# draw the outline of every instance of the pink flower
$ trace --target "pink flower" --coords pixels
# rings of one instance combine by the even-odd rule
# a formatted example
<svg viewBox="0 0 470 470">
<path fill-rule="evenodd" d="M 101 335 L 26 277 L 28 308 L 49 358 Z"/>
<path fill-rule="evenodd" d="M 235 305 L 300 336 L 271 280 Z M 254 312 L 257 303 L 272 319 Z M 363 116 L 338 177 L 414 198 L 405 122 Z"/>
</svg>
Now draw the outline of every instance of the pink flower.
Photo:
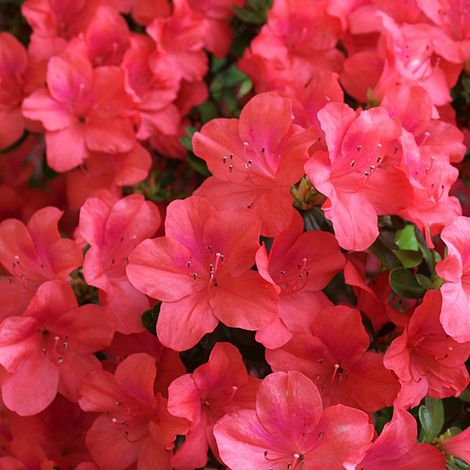
<svg viewBox="0 0 470 470">
<path fill-rule="evenodd" d="M 277 313 L 277 293 L 273 286 L 251 270 L 259 244 L 260 222 L 255 212 L 247 209 L 239 209 L 228 211 L 217 211 L 204 198 L 192 197 L 185 200 L 174 201 L 168 207 L 165 225 L 165 236 L 140 243 L 130 255 L 127 273 L 130 281 L 137 289 L 151 297 L 162 300 L 157 326 L 158 337 L 164 345 L 180 351 L 193 347 L 205 334 L 214 330 L 220 320 L 229 326 L 252 330 L 257 330 L 272 322 Z"/>
<path fill-rule="evenodd" d="M 96 10 L 83 36 L 90 61 L 96 66 L 111 65 L 120 65 L 124 55 L 130 43 L 130 33 L 126 22 L 122 16 L 113 8 L 101 5 Z"/>
<path fill-rule="evenodd" d="M 440 441 L 439 446 L 445 453 L 459 458 L 470 464 L 470 427 L 450 438 Z"/>
<path fill-rule="evenodd" d="M 23 45 L 13 36 L 7 32 L 1 32 L 0 37 L 0 121 L 2 124 L 0 127 L 0 149 L 6 148 L 13 144 L 22 136 L 24 128 L 24 119 L 21 113 L 21 102 L 23 98 L 23 88 L 28 62 L 28 58 L 27 53 Z"/>
<path fill-rule="evenodd" d="M 285 344 L 292 336 L 292 332 L 302 332 L 314 321 L 316 311 L 330 305 L 329 300 L 321 291 L 342 268 L 345 260 L 333 235 L 329 233 L 318 231 L 311 231 L 303 233 L 304 224 L 301 216 L 295 212 L 288 229 L 275 237 L 268 254 L 264 245 L 259 249 L 256 255 L 257 269 L 264 278 L 274 283 L 278 288 L 280 293 L 279 304 L 279 317 L 270 325 L 257 332 L 256 338 L 268 348 L 278 348 Z"/>
<path fill-rule="evenodd" d="M 384 108 L 378 107 L 356 113 L 344 103 L 330 103 L 318 112 L 318 118 L 326 137 L 328 152 L 317 151 L 305 166 L 305 170 L 316 189 L 328 198 L 322 207 L 327 218 L 331 220 L 340 246 L 350 250 L 361 251 L 369 247 L 378 236 L 377 215 L 393 214 L 409 205 L 412 192 L 407 176 L 401 168 L 401 147 L 398 140 L 401 134 L 401 127 L 399 121 L 391 117 Z"/>
<path fill-rule="evenodd" d="M 86 164 L 84 164 L 72 171 L 67 173 L 67 196 L 69 209 L 78 211 L 88 198 L 93 197 L 101 190 L 108 190 L 116 194 L 116 198 L 120 197 L 122 186 L 132 186 L 146 179 L 152 164 L 152 159 L 150 154 L 141 144 L 136 144 L 134 148 L 128 153 L 122 154 L 112 154 L 94 153 L 86 160 Z"/>
<path fill-rule="evenodd" d="M 156 43 L 156 50 L 150 59 L 150 67 L 156 76 L 162 74 L 166 76 L 170 72 L 179 80 L 183 79 L 189 81 L 202 80 L 207 70 L 207 58 L 203 50 L 205 29 L 203 16 L 193 11 L 186 0 L 173 0 L 173 14 L 166 18 L 156 18 L 147 28 L 147 32 Z"/>
<path fill-rule="evenodd" d="M 176 434 L 183 434 L 187 428 L 186 420 L 174 417 L 168 413 L 165 400 L 161 395 L 154 392 L 154 384 L 157 373 L 154 357 L 144 353 L 130 355 L 120 363 L 113 374 L 102 370 L 91 372 L 82 382 L 79 404 L 84 411 L 101 413 L 87 432 L 86 442 L 94 461 L 102 468 L 113 470 L 124 470 L 136 462 L 140 470 L 171 470 L 170 462 Z"/>
<path fill-rule="evenodd" d="M 310 332 L 294 334 L 290 342 L 281 348 L 267 351 L 266 358 L 274 371 L 296 370 L 305 374 L 317 385 L 324 405 L 342 404 L 362 409 L 366 411 L 374 411 L 391 405 L 398 391 L 397 379 L 383 366 L 383 355 L 369 351 L 370 339 L 362 324 L 360 313 L 356 310 L 345 306 L 335 306 L 316 313 L 311 322 Z"/>
<path fill-rule="evenodd" d="M 261 233 L 266 236 L 274 236 L 287 229 L 294 212 L 290 187 L 304 175 L 303 166 L 308 157 L 308 148 L 314 143 L 312 135 L 293 123 L 291 101 L 272 93 L 263 93 L 252 98 L 242 111 L 239 119 L 215 119 L 207 123 L 193 138 L 194 153 L 206 161 L 213 176 L 208 178 L 194 194 L 208 198 L 217 209 L 231 209 L 241 207 L 249 207 L 256 211 L 262 220 Z"/>
<path fill-rule="evenodd" d="M 231 343 L 217 343 L 212 351 L 208 362 L 199 367 L 191 374 L 186 374 L 173 381 L 169 388 L 168 410 L 171 414 L 187 419 L 192 423 L 183 445 L 178 449 L 172 462 L 174 468 L 190 470 L 194 468 L 204 467 L 207 462 L 207 454 L 209 447 L 214 455 L 218 455 L 217 445 L 213 433 L 213 425 L 227 413 L 242 408 L 255 408 L 255 397 L 259 383 L 257 379 L 248 375 L 239 351 Z"/>
<path fill-rule="evenodd" d="M 373 435 L 373 428 L 364 412 L 341 405 L 323 408 L 320 395 L 314 384 L 301 373 L 290 371 L 271 374 L 261 383 L 256 400 L 256 410 L 246 409 L 227 414 L 215 425 L 214 432 L 221 457 L 224 463 L 233 470 L 257 470 L 271 467 L 273 470 L 307 468 L 311 470 L 341 470 L 346 463 L 356 463 L 360 458 L 362 450 L 370 441 Z"/>
<path fill-rule="evenodd" d="M 367 450 L 364 457 L 361 461 L 355 468 L 359 470 L 415 470 L 419 468 L 440 469 L 445 469 L 445 459 L 442 453 L 435 447 L 429 444 L 425 444 L 416 442 L 417 436 L 417 425 L 415 419 L 409 413 L 402 409 L 396 408 L 391 421 L 385 425 L 384 429 L 380 435 Z"/>
<path fill-rule="evenodd" d="M 233 7 L 243 7 L 244 0 L 188 0 L 190 7 L 195 11 L 204 16 L 205 34 L 204 38 L 205 42 L 205 47 L 217 57 L 222 58 L 226 56 L 229 52 L 230 47 L 232 43 L 232 31 L 229 25 L 229 21 L 233 15 Z"/>
<path fill-rule="evenodd" d="M 84 277 L 87 283 L 100 289 L 100 300 L 113 315 L 117 331 L 128 334 L 142 331 L 141 314 L 151 306 L 146 296 L 137 290 L 129 281 L 126 275 L 127 256 L 142 241 L 154 235 L 160 224 L 160 216 L 157 208 L 153 203 L 145 201 L 144 196 L 133 194 L 114 203 L 111 198 L 92 198 L 87 200 L 81 208 L 80 217 L 79 233 L 90 246 L 84 259 L 83 270 Z"/>
<path fill-rule="evenodd" d="M 443 327 L 446 333 L 459 342 L 465 342 L 470 341 L 470 230 L 470 217 L 459 217 L 442 230 L 441 237 L 447 247 L 447 256 L 435 266 L 437 273 L 445 282 L 441 288 L 442 300 L 442 308 L 440 318 Z"/>
<path fill-rule="evenodd" d="M 67 171 L 81 164 L 93 152 L 116 153 L 125 153 L 131 151 L 135 144 L 135 136 L 130 118 L 126 116 L 129 104 L 124 90 L 123 73 L 118 67 L 99 67 L 94 70 L 78 46 L 62 56 L 53 57 L 48 63 L 47 76 L 47 88 L 39 89 L 23 101 L 23 114 L 28 118 L 41 121 L 46 130 L 47 157 L 49 165 L 58 172 Z M 69 150 L 64 153 L 64 147 Z"/>
<path fill-rule="evenodd" d="M 468 0 L 418 0 L 417 2 L 422 10 L 437 26 L 432 32 L 435 48 L 438 53 L 447 60 L 454 63 L 461 64 L 470 58 L 470 18 L 469 11 L 470 5 Z"/>
<path fill-rule="evenodd" d="M 82 264 L 82 253 L 75 241 L 62 238 L 59 232 L 58 223 L 63 213 L 58 209 L 53 207 L 45 207 L 34 213 L 27 225 L 16 219 L 7 219 L 0 223 L 0 263 L 7 270 L 11 277 L 3 279 L 0 283 L 0 296 L 3 308 L 0 317 L 2 319 L 9 315 L 21 314 L 24 310 L 38 287 L 43 283 L 50 280 L 58 280 L 67 281 L 70 273 Z"/>
<path fill-rule="evenodd" d="M 137 134 L 138 139 L 145 140 L 159 132 L 166 134 L 177 134 L 180 122 L 180 111 L 173 103 L 176 99 L 179 88 L 179 82 L 172 69 L 168 69 L 165 74 L 160 73 L 157 75 L 152 72 L 149 66 L 149 60 L 155 48 L 151 40 L 143 36 L 137 36 L 132 38 L 130 47 L 126 53 L 122 65 L 125 75 L 125 83 L 126 91 L 131 95 L 136 106 L 140 112 L 140 125 Z"/>
<path fill-rule="evenodd" d="M 62 281 L 49 281 L 40 286 L 23 315 L 7 317 L 0 325 L 0 364 L 10 373 L 2 386 L 2 397 L 6 406 L 20 415 L 31 415 L 41 412 L 52 402 L 58 391 L 74 402 L 78 399 L 78 388 L 84 374 L 99 367 L 99 362 L 93 354 L 110 343 L 114 330 L 111 318 L 99 307 L 91 304 L 79 307 L 74 294 L 70 287 Z"/>
<path fill-rule="evenodd" d="M 439 321 L 439 316 L 441 309 L 441 295 L 435 291 L 428 291 L 425 296 L 421 305 L 417 307 L 402 335 L 394 340 L 385 354 L 384 361 L 385 367 L 395 372 L 399 379 L 401 388 L 394 405 L 407 408 L 416 406 L 425 395 L 437 398 L 442 398 L 459 395 L 465 388 L 470 380 L 465 364 L 470 352 L 470 343 L 459 344 L 446 334 Z"/>
</svg>

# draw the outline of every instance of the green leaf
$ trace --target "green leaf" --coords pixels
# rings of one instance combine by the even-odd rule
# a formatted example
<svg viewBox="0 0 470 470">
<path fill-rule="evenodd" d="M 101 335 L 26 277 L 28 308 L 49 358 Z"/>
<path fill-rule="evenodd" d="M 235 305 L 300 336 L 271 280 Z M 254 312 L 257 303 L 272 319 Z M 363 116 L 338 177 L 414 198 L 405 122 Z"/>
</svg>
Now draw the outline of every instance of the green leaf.
<svg viewBox="0 0 470 470">
<path fill-rule="evenodd" d="M 431 290 L 435 289 L 435 287 L 431 279 L 430 279 L 426 276 L 422 274 L 416 274 L 416 279 L 419 285 L 423 287 L 423 288 L 427 290 Z"/>
<path fill-rule="evenodd" d="M 409 249 L 401 249 L 399 250 L 395 250 L 394 253 L 400 261 L 405 268 L 412 268 L 420 265 L 423 259 L 422 252 L 416 251 Z"/>
<path fill-rule="evenodd" d="M 459 398 L 463 401 L 467 403 L 470 403 L 470 386 L 467 386 L 467 387 L 461 394 Z"/>
<path fill-rule="evenodd" d="M 470 466 L 460 459 L 456 458 L 457 457 L 452 457 L 452 459 L 447 459 L 446 464 L 446 469 L 449 470 L 468 470 L 469 467 Z"/>
<path fill-rule="evenodd" d="M 423 287 L 419 285 L 415 277 L 412 272 L 402 267 L 393 269 L 390 273 L 389 278 L 390 285 L 394 292 L 401 297 L 408 298 L 422 298 L 426 291 Z"/>
<path fill-rule="evenodd" d="M 205 161 L 199 158 L 192 153 L 189 153 L 187 159 L 188 162 L 195 171 L 203 176 L 207 177 L 211 174 L 208 169 Z"/>
<path fill-rule="evenodd" d="M 425 405 L 420 406 L 418 413 L 420 422 L 424 433 L 423 438 L 425 442 L 431 443 L 438 437 L 444 424 L 444 408 L 442 400 L 425 397 Z"/>
<path fill-rule="evenodd" d="M 388 270 L 402 266 L 400 261 L 392 250 L 389 249 L 379 237 L 369 248 L 369 251 L 373 253 L 381 262 L 384 268 L 384 269 Z"/>
<path fill-rule="evenodd" d="M 218 115 L 218 110 L 216 105 L 213 101 L 209 100 L 208 100 L 196 108 L 200 115 L 202 123 L 205 123 L 211 120 L 216 118 Z"/>
<path fill-rule="evenodd" d="M 187 150 L 192 151 L 192 138 L 195 132 L 195 128 L 190 126 L 185 129 L 187 136 L 183 137 L 180 138 L 180 140 L 183 145 Z"/>
<path fill-rule="evenodd" d="M 158 302 L 154 307 L 144 312 L 141 317 L 141 321 L 146 330 L 153 335 L 156 336 L 156 325 L 158 317 L 160 310 L 161 302 Z"/>
<path fill-rule="evenodd" d="M 419 243 L 416 237 L 415 226 L 411 224 L 407 224 L 405 228 L 397 232 L 395 236 L 395 242 L 401 250 L 406 250 L 419 251 Z"/>
</svg>

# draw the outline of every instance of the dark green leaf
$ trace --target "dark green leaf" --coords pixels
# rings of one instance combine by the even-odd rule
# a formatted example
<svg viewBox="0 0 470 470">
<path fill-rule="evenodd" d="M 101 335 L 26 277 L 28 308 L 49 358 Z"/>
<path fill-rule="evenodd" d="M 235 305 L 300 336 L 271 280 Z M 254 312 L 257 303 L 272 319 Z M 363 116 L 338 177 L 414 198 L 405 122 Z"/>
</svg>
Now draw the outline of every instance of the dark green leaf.
<svg viewBox="0 0 470 470">
<path fill-rule="evenodd" d="M 389 279 L 390 285 L 394 292 L 401 297 L 408 298 L 422 298 L 426 291 L 422 286 L 420 286 L 412 272 L 404 268 L 395 268 L 390 272 Z"/>
<path fill-rule="evenodd" d="M 156 336 L 156 325 L 158 317 L 160 310 L 161 303 L 159 301 L 154 307 L 150 309 L 143 313 L 141 317 L 141 321 L 146 330 L 153 335 Z"/>
<path fill-rule="evenodd" d="M 374 244 L 369 247 L 369 251 L 373 253 L 381 262 L 384 269 L 389 270 L 395 268 L 401 267 L 402 265 L 400 261 L 392 250 L 389 249 L 379 237 L 374 243 Z"/>
<path fill-rule="evenodd" d="M 205 177 L 210 176 L 210 173 L 208 169 L 205 161 L 199 158 L 192 153 L 189 153 L 188 158 L 188 162 L 195 171 Z"/>
<path fill-rule="evenodd" d="M 424 289 L 428 290 L 432 290 L 435 288 L 433 282 L 426 276 L 418 273 L 417 275 L 416 273 L 416 279 L 419 285 L 423 287 Z"/>
</svg>

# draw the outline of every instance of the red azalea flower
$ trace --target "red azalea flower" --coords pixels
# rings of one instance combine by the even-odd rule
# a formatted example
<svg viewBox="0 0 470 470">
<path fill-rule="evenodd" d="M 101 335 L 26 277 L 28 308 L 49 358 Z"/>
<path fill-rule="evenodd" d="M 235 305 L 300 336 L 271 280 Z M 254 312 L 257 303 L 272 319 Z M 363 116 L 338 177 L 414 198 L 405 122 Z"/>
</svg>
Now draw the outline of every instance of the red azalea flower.
<svg viewBox="0 0 470 470">
<path fill-rule="evenodd" d="M 441 288 L 442 300 L 442 309 L 440 319 L 446 333 L 459 342 L 465 342 L 470 341 L 470 227 L 470 217 L 459 217 L 442 230 L 441 237 L 447 247 L 447 255 L 436 267 L 436 272 L 446 281 Z"/>
<path fill-rule="evenodd" d="M 310 470 L 341 470 L 344 464 L 356 463 L 360 458 L 363 449 L 373 437 L 373 428 L 364 412 L 341 405 L 332 406 L 323 409 L 321 397 L 313 382 L 299 372 L 292 371 L 274 373 L 265 378 L 261 384 L 256 399 L 256 410 L 246 409 L 227 414 L 216 424 L 214 431 L 221 458 L 232 470 L 257 470 L 270 467 L 274 470 L 297 469 L 304 467 Z"/>
<path fill-rule="evenodd" d="M 192 423 L 183 445 L 178 449 L 172 462 L 175 469 L 182 470 L 189 470 L 205 466 L 208 458 L 207 454 L 209 447 L 214 455 L 218 456 L 217 446 L 213 433 L 213 427 L 217 421 L 229 412 L 242 408 L 255 408 L 255 399 L 259 381 L 255 378 L 248 375 L 241 356 L 236 347 L 229 343 L 217 343 L 212 351 L 208 362 L 199 367 L 191 374 L 184 375 L 173 381 L 169 388 L 168 410 L 171 414 L 187 419 Z"/>
<path fill-rule="evenodd" d="M 28 64 L 28 58 L 27 53 L 23 45 L 13 36 L 7 32 L 1 32 L 0 37 L 0 120 L 2 124 L 0 127 L 0 149 L 6 148 L 13 144 L 22 136 L 24 129 L 24 119 L 21 113 L 21 102 L 24 95 L 23 87 Z"/>
<path fill-rule="evenodd" d="M 43 411 L 54 399 L 58 391 L 74 402 L 78 397 L 78 388 L 84 374 L 99 367 L 99 362 L 93 353 L 110 344 L 114 331 L 113 323 L 109 315 L 101 308 L 95 305 L 86 305 L 79 308 L 74 294 L 70 287 L 62 281 L 49 281 L 40 286 L 23 315 L 7 317 L 0 325 L 0 364 L 10 373 L 2 385 L 2 397 L 6 406 L 20 415 L 31 415 Z"/>
<path fill-rule="evenodd" d="M 292 336 L 292 332 L 302 332 L 314 321 L 316 311 L 332 304 L 321 291 L 342 268 L 345 260 L 340 250 L 334 235 L 319 231 L 311 231 L 303 233 L 304 226 L 302 216 L 295 212 L 288 229 L 275 237 L 268 255 L 264 245 L 259 249 L 256 255 L 256 259 L 258 270 L 263 277 L 272 282 L 278 287 L 280 295 L 279 302 L 279 317 L 270 325 L 258 331 L 256 337 L 265 347 L 272 348 L 282 347 Z"/>
<path fill-rule="evenodd" d="M 0 223 L 0 263 L 10 275 L 10 277 L 0 277 L 0 295 L 2 306 L 0 320 L 10 315 L 22 313 L 38 287 L 44 282 L 51 280 L 67 280 L 70 273 L 82 264 L 82 253 L 75 241 L 62 238 L 58 229 L 58 223 L 63 213 L 58 209 L 53 207 L 46 207 L 34 213 L 27 225 L 16 219 L 7 219 Z"/>
<path fill-rule="evenodd" d="M 136 462 L 140 470 L 171 470 L 171 452 L 177 434 L 183 434 L 187 429 L 187 421 L 170 415 L 167 410 L 166 401 L 159 393 L 155 394 L 154 385 L 157 373 L 154 357 L 144 353 L 130 355 L 119 364 L 114 374 L 101 370 L 92 372 L 82 380 L 79 404 L 84 411 L 101 413 L 87 433 L 86 442 L 92 456 L 99 467 L 111 470 L 124 470 Z"/>
<path fill-rule="evenodd" d="M 126 275 L 127 256 L 139 243 L 155 234 L 160 224 L 160 217 L 158 209 L 152 202 L 147 202 L 142 195 L 134 194 L 112 203 L 104 198 L 96 198 L 88 199 L 82 207 L 80 215 L 79 233 L 91 247 L 86 254 L 83 265 L 83 273 L 87 283 L 100 289 L 100 299 L 113 316 L 117 331 L 128 334 L 142 331 L 141 314 L 151 306 L 146 296 L 133 287 Z"/>
<path fill-rule="evenodd" d="M 79 47 L 74 47 L 62 56 L 53 57 L 48 63 L 47 76 L 48 87 L 38 90 L 23 101 L 23 114 L 30 119 L 41 121 L 46 129 L 47 156 L 49 165 L 55 170 L 61 172 L 67 171 L 79 165 L 90 156 L 90 152 L 123 153 L 131 151 L 135 144 L 135 136 L 130 118 L 126 116 L 129 104 L 124 88 L 123 71 L 117 67 L 99 67 L 94 69 Z M 64 147 L 69 150 L 64 153 Z"/>
<path fill-rule="evenodd" d="M 170 72 L 179 80 L 197 81 L 202 79 L 208 70 L 207 57 L 203 50 L 205 30 L 203 16 L 193 11 L 186 0 L 173 0 L 173 14 L 166 18 L 157 18 L 146 29 L 148 34 L 156 42 L 156 50 L 150 59 L 150 66 L 154 74 L 158 76 L 162 74 L 166 77 Z"/>
<path fill-rule="evenodd" d="M 445 470 L 445 459 L 442 453 L 435 447 L 429 444 L 420 443 L 416 442 L 417 436 L 417 425 L 414 417 L 404 410 L 395 408 L 392 420 L 386 424 L 381 434 L 367 450 L 362 460 L 355 468 L 358 470 L 415 470 L 419 468 L 426 468 L 438 470 Z"/>
<path fill-rule="evenodd" d="M 369 247 L 378 236 L 377 215 L 393 214 L 409 205 L 412 194 L 410 183 L 401 165 L 401 147 L 398 139 L 402 133 L 400 123 L 383 108 L 377 107 L 357 113 L 344 103 L 330 103 L 318 112 L 318 118 L 324 131 L 329 152 L 317 151 L 305 166 L 305 170 L 316 189 L 326 196 L 327 200 L 322 207 L 327 217 L 332 221 L 339 244 L 346 249 L 361 251 Z"/>
<path fill-rule="evenodd" d="M 145 140 L 157 133 L 175 134 L 179 131 L 180 117 L 180 111 L 173 103 L 176 99 L 180 84 L 172 69 L 168 69 L 166 74 L 161 73 L 157 75 L 152 72 L 149 66 L 149 60 L 156 47 L 149 38 L 142 36 L 134 36 L 131 41 L 131 45 L 125 55 L 122 66 L 125 74 L 125 84 L 126 90 L 132 97 L 134 102 L 140 113 L 140 125 L 137 135 L 138 139 Z"/>
<path fill-rule="evenodd" d="M 470 463 L 470 427 L 469 427 L 456 435 L 447 439 L 445 439 L 439 442 L 439 447 L 445 452 L 450 455 L 455 456 L 463 460 L 468 463 Z"/>
<path fill-rule="evenodd" d="M 371 342 L 362 324 L 360 313 L 356 310 L 343 306 L 334 306 L 317 313 L 311 324 L 311 332 L 296 333 L 290 342 L 280 349 L 266 351 L 266 358 L 274 371 L 296 370 L 305 374 L 317 385 L 325 405 L 342 404 L 359 408 L 370 412 L 391 405 L 399 389 L 396 378 L 383 366 L 383 354 L 367 351 Z"/>
<path fill-rule="evenodd" d="M 314 142 L 312 135 L 293 123 L 291 101 L 272 93 L 266 93 L 255 96 L 243 109 L 239 119 L 215 119 L 207 123 L 193 138 L 193 146 L 195 154 L 205 160 L 213 176 L 208 178 L 194 194 L 209 198 L 217 209 L 230 209 L 238 207 L 249 207 L 256 211 L 262 220 L 261 233 L 266 236 L 275 236 L 287 228 L 294 212 L 290 187 L 304 175 L 303 166 L 308 156 L 308 149 Z"/>
<path fill-rule="evenodd" d="M 402 335 L 394 340 L 385 354 L 384 361 L 385 367 L 395 372 L 399 379 L 401 388 L 394 405 L 401 407 L 412 407 L 417 405 L 425 395 L 437 398 L 442 398 L 459 395 L 469 383 L 470 379 L 465 364 L 470 352 L 470 343 L 458 343 L 448 336 L 443 329 L 439 320 L 439 316 L 441 309 L 441 296 L 439 292 L 428 290 L 421 305 L 417 307 Z"/>
<path fill-rule="evenodd" d="M 96 10 L 83 35 L 89 59 L 94 66 L 113 65 L 120 65 L 126 51 L 130 44 L 130 33 L 126 22 L 122 16 L 113 8 L 101 5 Z"/>
<path fill-rule="evenodd" d="M 229 326 L 251 330 L 260 329 L 273 321 L 277 313 L 277 293 L 274 287 L 249 268 L 253 267 L 256 251 L 259 247 L 259 234 L 260 222 L 255 212 L 248 209 L 239 209 L 228 211 L 217 211 L 204 198 L 192 197 L 185 200 L 174 201 L 168 206 L 165 227 L 166 236 L 142 242 L 130 255 L 127 274 L 132 284 L 139 290 L 152 297 L 163 301 L 157 323 L 157 335 L 164 345 L 180 351 L 193 347 L 205 334 L 214 330 L 220 320 Z"/>
</svg>

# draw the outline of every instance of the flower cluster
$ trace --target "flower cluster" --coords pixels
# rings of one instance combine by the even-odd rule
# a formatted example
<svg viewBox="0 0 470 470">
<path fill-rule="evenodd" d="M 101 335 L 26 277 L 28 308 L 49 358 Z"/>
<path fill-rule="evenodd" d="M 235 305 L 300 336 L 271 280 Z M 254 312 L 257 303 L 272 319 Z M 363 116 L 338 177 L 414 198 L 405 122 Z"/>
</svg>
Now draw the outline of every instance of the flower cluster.
<svg viewBox="0 0 470 470">
<path fill-rule="evenodd" d="M 463 469 L 470 461 L 470 373 L 470 166 L 465 154 L 470 145 L 470 0 L 24 0 L 8 30 L 0 35 L 0 468 L 7 470 L 182 470 L 225 468 L 233 470 L 429 470 Z"/>
</svg>

